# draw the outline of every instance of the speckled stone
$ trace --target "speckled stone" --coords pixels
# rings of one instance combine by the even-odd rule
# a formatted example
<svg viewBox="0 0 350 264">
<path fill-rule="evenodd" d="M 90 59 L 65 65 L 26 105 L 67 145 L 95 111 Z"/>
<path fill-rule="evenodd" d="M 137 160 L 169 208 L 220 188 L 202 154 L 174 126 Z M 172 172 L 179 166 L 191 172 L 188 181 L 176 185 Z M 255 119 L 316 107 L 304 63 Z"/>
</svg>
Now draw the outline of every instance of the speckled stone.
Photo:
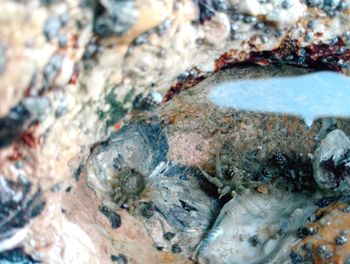
<svg viewBox="0 0 350 264">
<path fill-rule="evenodd" d="M 273 77 L 278 76 L 289 76 L 307 73 L 309 70 L 284 66 L 280 67 L 272 66 L 268 67 L 249 67 L 235 68 L 217 73 L 208 78 L 192 88 L 182 92 L 172 100 L 159 109 L 158 114 L 166 131 L 170 150 L 169 157 L 183 164 L 192 165 L 204 165 L 208 162 L 213 165 L 213 154 L 219 149 L 224 160 L 223 162 L 235 161 L 237 167 L 248 171 L 251 176 L 262 168 L 258 168 L 248 161 L 252 152 L 259 153 L 255 158 L 263 163 L 272 158 L 274 152 L 282 153 L 290 160 L 300 162 L 310 169 L 312 167 L 309 155 L 314 152 L 326 128 L 322 124 L 328 119 L 319 119 L 314 122 L 311 127 L 307 127 L 302 119 L 296 116 L 272 114 L 244 111 L 216 106 L 207 98 L 215 85 L 223 81 Z M 336 127 L 341 128 L 347 133 L 350 128 L 349 123 L 344 119 L 337 119 Z M 266 105 L 270 103 L 267 96 Z M 300 174 L 307 173 L 300 170 Z M 268 93 L 268 86 L 265 91 Z"/>
</svg>

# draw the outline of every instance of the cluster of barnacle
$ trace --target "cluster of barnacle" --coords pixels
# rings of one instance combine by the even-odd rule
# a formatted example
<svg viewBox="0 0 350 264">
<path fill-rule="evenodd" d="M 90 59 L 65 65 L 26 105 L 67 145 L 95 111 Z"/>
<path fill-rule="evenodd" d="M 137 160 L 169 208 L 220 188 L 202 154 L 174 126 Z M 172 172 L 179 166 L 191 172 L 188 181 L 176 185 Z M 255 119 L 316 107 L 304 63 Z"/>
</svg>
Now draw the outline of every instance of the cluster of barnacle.
<svg viewBox="0 0 350 264">
<path fill-rule="evenodd" d="M 262 21 L 259 21 L 257 17 L 248 15 L 240 14 L 235 14 L 232 16 L 231 33 L 231 38 L 232 40 L 236 40 L 240 38 L 239 29 L 240 28 L 238 23 L 241 22 L 248 25 L 251 25 L 253 30 L 254 29 L 259 31 L 263 33 L 259 36 L 262 43 L 268 43 L 268 37 L 266 36 L 271 34 L 277 37 L 278 37 L 282 36 L 282 32 L 279 28 L 269 26 L 268 24 Z"/>
<path fill-rule="evenodd" d="M 307 0 L 306 3 L 309 7 L 316 7 L 322 9 L 328 16 L 333 17 L 339 12 L 341 12 L 347 8 L 348 6 L 346 2 L 347 1 L 341 0 Z"/>
</svg>

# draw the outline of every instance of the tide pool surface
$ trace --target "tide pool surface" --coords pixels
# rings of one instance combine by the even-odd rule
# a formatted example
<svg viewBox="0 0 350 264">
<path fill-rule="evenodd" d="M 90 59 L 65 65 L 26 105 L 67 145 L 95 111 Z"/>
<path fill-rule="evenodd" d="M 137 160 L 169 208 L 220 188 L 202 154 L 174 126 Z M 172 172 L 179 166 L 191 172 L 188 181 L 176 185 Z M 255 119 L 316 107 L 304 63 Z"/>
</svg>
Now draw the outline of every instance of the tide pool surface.
<svg viewBox="0 0 350 264">
<path fill-rule="evenodd" d="M 220 107 L 237 109 L 247 111 L 294 115 L 302 117 L 305 121 L 306 125 L 311 126 L 314 120 L 321 117 L 350 117 L 350 77 L 344 75 L 339 73 L 324 71 L 289 77 L 277 77 L 265 79 L 249 79 L 229 81 L 222 82 L 210 90 L 209 100 Z"/>
</svg>

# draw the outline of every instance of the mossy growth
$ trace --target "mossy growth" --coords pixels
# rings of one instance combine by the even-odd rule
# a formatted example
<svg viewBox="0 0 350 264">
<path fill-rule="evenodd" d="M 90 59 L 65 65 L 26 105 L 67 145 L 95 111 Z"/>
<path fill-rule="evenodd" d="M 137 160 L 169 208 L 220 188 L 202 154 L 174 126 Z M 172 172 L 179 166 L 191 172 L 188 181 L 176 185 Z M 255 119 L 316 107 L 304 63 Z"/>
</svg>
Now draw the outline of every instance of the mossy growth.
<svg viewBox="0 0 350 264">
<path fill-rule="evenodd" d="M 98 118 L 101 120 L 107 120 L 105 121 L 107 127 L 111 126 L 115 124 L 122 118 L 126 115 L 127 111 L 122 102 L 117 101 L 117 100 L 112 90 L 105 98 L 105 102 L 110 105 L 110 109 L 108 111 L 104 111 L 100 109 L 97 112 Z"/>
</svg>

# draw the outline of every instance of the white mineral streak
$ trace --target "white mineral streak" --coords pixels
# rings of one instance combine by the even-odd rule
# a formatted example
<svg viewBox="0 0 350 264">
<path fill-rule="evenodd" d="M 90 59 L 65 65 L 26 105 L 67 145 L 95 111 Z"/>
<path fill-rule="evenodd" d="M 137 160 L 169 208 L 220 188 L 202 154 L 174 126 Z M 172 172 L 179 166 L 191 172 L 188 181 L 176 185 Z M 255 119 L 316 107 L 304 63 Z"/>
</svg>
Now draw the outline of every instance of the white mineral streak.
<svg viewBox="0 0 350 264">
<path fill-rule="evenodd" d="M 25 238 L 28 232 L 28 227 L 24 227 L 18 231 L 12 236 L 11 237 L 0 242 L 0 252 L 1 252 L 12 249 L 19 245 Z"/>
<path fill-rule="evenodd" d="M 63 259 L 68 263 L 88 263 L 91 257 L 92 256 L 96 255 L 95 245 L 87 234 L 77 225 L 64 219 L 62 222 L 62 230 L 66 236 L 63 236 L 65 247 L 64 255 Z M 99 261 L 96 258 L 95 261 Z"/>
<path fill-rule="evenodd" d="M 67 57 L 64 57 L 62 63 L 62 67 L 61 65 L 60 71 L 58 75 L 54 81 L 54 84 L 58 86 L 62 86 L 66 85 L 69 81 L 73 73 L 74 67 L 74 61 Z"/>
<path fill-rule="evenodd" d="M 264 16 L 267 21 L 275 22 L 280 27 L 284 27 L 293 25 L 296 22 L 303 16 L 307 8 L 305 4 L 303 4 L 298 0 L 289 0 L 289 7 L 285 9 L 282 6 L 283 0 L 273 0 L 268 3 L 261 4 L 258 0 L 230 0 L 231 4 L 236 7 L 238 12 L 240 12 L 255 16 Z"/>
<path fill-rule="evenodd" d="M 100 263 L 98 259 L 95 257 L 97 254 L 95 246 L 90 237 L 77 225 L 69 221 L 62 217 L 61 222 L 55 221 L 53 225 L 59 225 L 56 230 L 60 230 L 60 243 L 57 243 L 53 249 L 52 254 L 48 255 L 47 263 L 62 263 L 66 264 L 85 263 Z M 61 255 L 61 258 L 57 257 Z"/>
</svg>

